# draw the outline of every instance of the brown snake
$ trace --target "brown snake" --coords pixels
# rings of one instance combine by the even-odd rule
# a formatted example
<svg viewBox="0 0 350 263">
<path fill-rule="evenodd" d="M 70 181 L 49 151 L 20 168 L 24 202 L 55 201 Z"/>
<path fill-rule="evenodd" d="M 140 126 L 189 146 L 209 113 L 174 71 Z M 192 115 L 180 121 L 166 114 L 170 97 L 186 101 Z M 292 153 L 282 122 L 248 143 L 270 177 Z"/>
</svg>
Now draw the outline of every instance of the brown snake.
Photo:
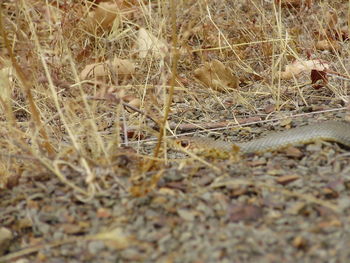
<svg viewBox="0 0 350 263">
<path fill-rule="evenodd" d="M 259 153 L 263 152 L 276 150 L 290 145 L 310 143 L 318 140 L 333 141 L 341 144 L 350 147 L 350 122 L 342 121 L 324 121 L 326 122 L 316 123 L 291 129 L 285 131 L 272 133 L 264 137 L 245 142 L 229 142 L 202 137 L 189 137 L 177 140 L 176 143 L 183 148 L 187 148 L 196 153 L 221 158 L 225 158 L 233 154 Z"/>
</svg>

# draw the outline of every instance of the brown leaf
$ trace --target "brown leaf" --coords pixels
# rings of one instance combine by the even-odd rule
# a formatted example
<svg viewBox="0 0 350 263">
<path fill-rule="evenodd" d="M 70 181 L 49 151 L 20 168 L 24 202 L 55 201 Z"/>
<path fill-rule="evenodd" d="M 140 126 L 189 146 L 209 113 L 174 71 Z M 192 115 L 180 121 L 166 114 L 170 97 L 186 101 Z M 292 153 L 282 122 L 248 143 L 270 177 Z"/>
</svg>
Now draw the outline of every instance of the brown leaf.
<svg viewBox="0 0 350 263">
<path fill-rule="evenodd" d="M 139 108 L 141 104 L 141 100 L 137 98 L 132 99 L 129 103 L 128 101 L 128 104 L 136 108 Z M 133 112 L 131 110 L 127 109 L 129 112 Z"/>
<path fill-rule="evenodd" d="M 300 176 L 296 175 L 287 175 L 279 177 L 276 180 L 276 182 L 282 185 L 286 185 L 299 179 L 300 179 Z"/>
<path fill-rule="evenodd" d="M 129 77 L 130 76 L 135 73 L 135 66 L 130 60 L 120 59 L 116 57 L 111 61 L 109 59 L 102 63 L 95 63 L 84 66 L 86 67 L 81 71 L 80 76 L 80 78 L 84 80 L 96 78 L 99 79 L 106 77 L 110 75 Z"/>
<path fill-rule="evenodd" d="M 334 51 L 338 51 L 342 48 L 336 40 L 324 39 L 322 40 L 317 41 L 315 46 L 317 50 L 322 50 L 320 51 L 327 50 L 328 50 L 332 52 Z"/>
<path fill-rule="evenodd" d="M 80 78 L 84 80 L 88 79 L 105 77 L 106 76 L 109 74 L 108 67 L 105 63 L 94 63 L 92 64 L 86 65 L 84 69 L 82 70 L 80 74 Z"/>
<path fill-rule="evenodd" d="M 302 73 L 307 73 L 312 71 L 310 70 L 316 70 L 321 71 L 328 70 L 330 67 L 329 63 L 326 61 L 318 59 L 314 59 L 316 60 L 304 60 L 296 61 L 289 65 L 287 65 L 284 72 L 281 72 L 281 78 L 287 80 L 297 76 Z"/>
<path fill-rule="evenodd" d="M 317 224 L 317 227 L 321 229 L 327 229 L 333 227 L 340 227 L 342 226 L 342 222 L 335 218 L 330 220 L 324 221 L 322 221 Z"/>
<path fill-rule="evenodd" d="M 198 68 L 194 71 L 194 76 L 199 80 L 205 85 L 215 90 L 224 91 L 228 88 L 232 88 L 234 89 L 238 88 L 239 80 L 228 67 L 226 67 L 223 63 L 218 60 L 213 60 L 215 61 L 205 63 L 202 67 Z"/>
<path fill-rule="evenodd" d="M 338 22 L 338 17 L 336 12 L 332 10 L 333 11 L 328 11 L 326 14 L 326 15 L 325 19 L 328 26 L 330 28 L 334 30 L 336 29 Z"/>
<path fill-rule="evenodd" d="M 326 72 L 324 71 L 312 70 L 311 73 L 311 78 L 312 84 L 315 84 L 317 81 L 322 80 L 323 83 L 326 84 L 328 83 L 328 76 Z"/>
<path fill-rule="evenodd" d="M 61 227 L 63 231 L 67 234 L 76 234 L 84 232 L 84 230 L 79 224 L 75 224 L 65 223 L 67 224 L 62 224 Z"/>
<path fill-rule="evenodd" d="M 349 28 L 346 26 L 343 27 L 339 30 L 340 32 L 337 31 L 336 36 L 335 36 L 337 40 L 342 41 L 350 40 L 349 39 Z"/>
<path fill-rule="evenodd" d="M 281 4 L 282 7 L 293 8 L 298 8 L 305 7 L 310 8 L 312 5 L 313 1 L 311 0 L 275 0 L 276 5 L 277 4 Z"/>
<path fill-rule="evenodd" d="M 110 30 L 113 26 L 117 28 L 118 26 L 119 28 L 120 20 L 120 13 L 118 5 L 115 3 L 103 2 L 99 4 L 95 10 L 89 12 L 86 20 L 88 28 L 90 32 L 94 33 L 99 30 L 97 29 L 102 29 L 103 31 Z"/>
<path fill-rule="evenodd" d="M 285 152 L 287 156 L 296 158 L 300 158 L 304 155 L 302 151 L 301 151 L 297 148 L 293 146 L 290 146 L 286 148 L 285 147 L 284 152 Z"/>
<path fill-rule="evenodd" d="M 128 127 L 127 130 L 126 134 L 127 138 L 131 139 L 131 138 L 135 140 L 141 140 L 145 138 L 145 134 L 139 129 L 139 126 L 138 128 Z M 124 135 L 125 137 L 125 134 Z"/>
<path fill-rule="evenodd" d="M 121 59 L 115 56 L 111 64 L 114 70 L 115 70 L 115 74 L 120 75 L 129 76 L 135 73 L 135 67 L 134 63 L 129 60 L 125 59 Z"/>
<path fill-rule="evenodd" d="M 240 188 L 233 189 L 230 194 L 230 196 L 235 198 L 248 193 L 248 189 L 245 187 L 238 187 Z"/>
<path fill-rule="evenodd" d="M 170 188 L 166 187 L 163 187 L 159 189 L 158 192 L 160 194 L 165 195 L 176 196 L 176 191 Z"/>
<path fill-rule="evenodd" d="M 138 32 L 137 41 L 136 39 L 135 47 L 138 51 L 138 56 L 141 58 L 145 58 L 149 55 L 155 57 L 155 58 L 164 59 L 168 54 L 168 45 L 165 41 L 158 38 L 144 28 L 140 28 Z"/>
<path fill-rule="evenodd" d="M 0 230 L 0 256 L 4 254 L 4 253 L 8 248 L 10 246 L 11 242 L 14 237 L 11 231 L 8 229 L 4 227 L 1 227 Z"/>
</svg>

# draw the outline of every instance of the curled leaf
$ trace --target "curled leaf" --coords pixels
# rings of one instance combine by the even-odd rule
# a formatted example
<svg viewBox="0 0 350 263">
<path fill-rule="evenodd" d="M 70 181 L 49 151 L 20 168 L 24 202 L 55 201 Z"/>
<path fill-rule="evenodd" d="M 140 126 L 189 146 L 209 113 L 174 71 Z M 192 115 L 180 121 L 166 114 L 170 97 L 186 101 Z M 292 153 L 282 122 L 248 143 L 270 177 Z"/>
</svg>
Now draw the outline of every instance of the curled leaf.
<svg viewBox="0 0 350 263">
<path fill-rule="evenodd" d="M 136 42 L 136 49 L 138 50 L 138 54 L 140 58 L 144 58 L 148 56 L 149 55 L 151 55 L 157 58 L 164 58 L 168 53 L 168 44 L 164 41 L 159 39 L 150 32 L 148 31 L 144 28 L 140 28 L 138 32 L 138 36 Z"/>
<path fill-rule="evenodd" d="M 105 31 L 111 30 L 112 26 L 118 27 L 120 23 L 120 13 L 118 5 L 115 3 L 103 2 L 98 5 L 96 9 L 88 13 L 87 22 L 88 27 L 89 31 L 94 32 L 96 32 L 96 29 L 101 29 Z"/>
<path fill-rule="evenodd" d="M 86 67 L 81 71 L 80 76 L 80 78 L 84 80 L 88 79 L 97 78 L 101 78 L 109 76 L 111 74 L 113 74 L 117 76 L 121 75 L 122 76 L 129 76 L 135 73 L 135 67 L 133 63 L 129 60 L 120 59 L 116 57 L 112 60 L 112 61 L 108 60 L 102 63 L 95 63 L 84 66 Z"/>
<path fill-rule="evenodd" d="M 287 65 L 284 72 L 281 72 L 281 77 L 282 79 L 287 80 L 297 76 L 298 75 L 302 73 L 310 73 L 312 69 L 313 70 L 322 71 L 328 70 L 330 67 L 329 63 L 326 61 L 318 59 L 314 59 L 316 60 L 304 60 L 296 61 L 289 65 Z"/>
<path fill-rule="evenodd" d="M 195 77 L 208 87 L 213 88 L 214 90 L 223 91 L 228 89 L 226 88 L 237 88 L 239 82 L 238 78 L 234 75 L 232 71 L 221 62 L 218 60 L 213 60 L 215 61 L 205 63 L 202 67 L 196 69 L 194 72 Z"/>
</svg>

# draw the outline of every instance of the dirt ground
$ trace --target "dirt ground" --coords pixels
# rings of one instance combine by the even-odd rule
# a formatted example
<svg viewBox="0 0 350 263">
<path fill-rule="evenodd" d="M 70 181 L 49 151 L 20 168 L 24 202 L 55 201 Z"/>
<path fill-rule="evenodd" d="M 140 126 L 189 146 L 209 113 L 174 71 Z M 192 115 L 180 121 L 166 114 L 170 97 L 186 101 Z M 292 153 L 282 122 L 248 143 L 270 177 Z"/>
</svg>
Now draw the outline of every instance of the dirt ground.
<svg viewBox="0 0 350 263">
<path fill-rule="evenodd" d="M 157 24 L 165 29 L 161 36 L 171 45 L 171 24 L 160 24 L 163 12 L 159 1 L 130 1 L 135 7 L 144 6 L 140 15 L 134 14 L 121 27 L 126 31 L 115 39 L 123 39 L 124 43 L 104 42 L 109 37 L 98 35 L 99 42 L 88 42 L 89 56 L 82 55 L 74 49 L 84 46 L 65 29 L 63 41 L 72 44 L 72 57 L 78 72 L 98 57 L 110 57 L 108 52 L 114 44 L 113 52 L 136 63 L 137 68 L 130 78 L 117 83 L 105 80 L 109 87 L 126 88 L 126 96 L 108 102 L 108 93 L 103 100 L 89 101 L 89 111 L 82 100 L 77 100 L 80 90 L 74 89 L 75 79 L 63 55 L 49 66 L 53 75 L 57 74 L 54 86 L 63 88 L 58 93 L 59 103 L 67 116 L 68 124 L 60 119 L 52 96 L 44 96 L 50 81 L 42 81 L 33 87 L 35 100 L 55 151 L 51 157 L 29 134 L 35 124 L 28 124 L 33 116 L 27 94 L 19 92 L 21 85 L 20 77 L 14 81 L 12 98 L 15 120 L 23 134 L 13 133 L 9 130 L 10 117 L 2 101 L 1 157 L 2 171 L 7 182 L 0 185 L 0 262 L 167 262 L 195 263 L 214 262 L 350 262 L 350 156 L 348 147 L 335 143 L 318 141 L 305 145 L 294 145 L 278 151 L 245 155 L 236 160 L 200 157 L 193 158 L 174 148 L 171 142 L 175 135 L 201 136 L 230 141 L 248 141 L 271 133 L 327 120 L 348 120 L 349 45 L 347 34 L 348 1 L 241 1 L 179 1 L 177 8 L 178 47 L 188 51 L 179 54 L 174 92 L 170 105 L 166 100 L 170 94 L 172 57 L 152 59 L 128 55 L 135 48 L 131 43 L 134 37 L 127 29 L 135 30 L 149 22 L 149 29 L 157 34 Z M 330 65 L 330 70 L 317 70 L 323 77 L 314 81 L 309 69 L 285 79 L 280 75 L 296 60 L 310 61 L 320 59 Z M 220 72 L 230 69 L 229 80 L 222 76 L 213 77 L 208 85 L 195 71 L 206 63 L 219 59 L 225 67 Z M 37 64 L 31 68 L 30 76 L 42 77 L 45 68 L 39 62 L 39 57 L 23 55 L 23 38 L 14 47 L 17 61 Z M 162 119 L 166 106 L 170 106 L 165 144 L 161 144 L 160 153 L 155 157 L 158 129 L 148 115 Z M 19 14 L 29 6 L 16 9 L 14 0 L 3 4 L 3 21 L 20 21 Z M 58 9 L 67 11 L 66 27 L 78 14 L 76 5 L 69 1 L 53 1 L 61 4 Z M 102 88 L 101 80 L 95 87 L 84 87 L 84 96 L 102 96 L 95 89 Z M 135 107 L 142 111 L 133 111 L 120 101 L 132 104 L 129 96 L 142 102 Z M 4 46 L 1 67 L 5 68 L 5 60 L 12 57 Z M 50 45 L 44 41 L 48 36 L 39 34 L 39 42 L 50 51 Z M 42 12 L 37 1 L 31 0 L 29 4 L 38 12 Z M 97 54 L 102 43 L 106 44 L 106 55 Z M 70 140 L 70 132 L 74 133 L 79 150 Z M 97 128 L 89 123 L 91 113 Z M 147 13 L 145 7 L 152 9 L 153 16 Z M 18 145 L 26 140 L 28 148 Z M 321 48 L 320 41 L 329 41 Z M 68 92 L 63 85 L 71 85 Z"/>
</svg>

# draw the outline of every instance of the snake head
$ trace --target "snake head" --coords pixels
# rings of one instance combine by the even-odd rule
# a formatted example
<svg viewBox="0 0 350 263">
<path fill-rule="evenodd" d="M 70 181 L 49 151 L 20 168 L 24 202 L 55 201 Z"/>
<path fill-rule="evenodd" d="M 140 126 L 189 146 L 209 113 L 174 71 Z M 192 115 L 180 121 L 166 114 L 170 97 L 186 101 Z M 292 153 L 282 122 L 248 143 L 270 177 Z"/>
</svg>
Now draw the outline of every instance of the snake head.
<svg viewBox="0 0 350 263">
<path fill-rule="evenodd" d="M 230 143 L 226 143 L 224 148 L 219 142 L 214 140 L 210 138 L 200 137 L 186 137 L 184 138 L 180 138 L 175 140 L 175 144 L 177 148 L 186 152 L 190 152 L 202 156 L 217 159 L 222 159 L 239 160 L 239 153 L 240 149 L 237 145 Z"/>
</svg>

